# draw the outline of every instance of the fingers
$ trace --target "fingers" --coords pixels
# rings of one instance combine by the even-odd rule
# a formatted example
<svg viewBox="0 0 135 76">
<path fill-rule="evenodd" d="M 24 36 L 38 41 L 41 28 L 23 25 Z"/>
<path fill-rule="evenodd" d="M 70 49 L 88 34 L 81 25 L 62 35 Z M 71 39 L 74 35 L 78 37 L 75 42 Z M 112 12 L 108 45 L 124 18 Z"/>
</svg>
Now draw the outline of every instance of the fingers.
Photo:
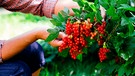
<svg viewBox="0 0 135 76">
<path fill-rule="evenodd" d="M 48 43 L 53 47 L 57 47 L 60 46 L 63 42 L 64 41 L 54 40 Z"/>
<path fill-rule="evenodd" d="M 63 38 L 67 36 L 64 32 L 59 32 L 59 34 L 58 38 Z"/>
<path fill-rule="evenodd" d="M 49 43 L 52 47 L 56 47 L 60 46 L 63 42 L 62 39 L 67 36 L 64 32 L 59 32 L 58 38 L 54 40 L 53 40 L 50 42 Z"/>
<path fill-rule="evenodd" d="M 101 6 L 100 5 L 101 15 L 103 19 L 105 19 L 106 13 L 105 12 L 106 10 Z"/>
</svg>

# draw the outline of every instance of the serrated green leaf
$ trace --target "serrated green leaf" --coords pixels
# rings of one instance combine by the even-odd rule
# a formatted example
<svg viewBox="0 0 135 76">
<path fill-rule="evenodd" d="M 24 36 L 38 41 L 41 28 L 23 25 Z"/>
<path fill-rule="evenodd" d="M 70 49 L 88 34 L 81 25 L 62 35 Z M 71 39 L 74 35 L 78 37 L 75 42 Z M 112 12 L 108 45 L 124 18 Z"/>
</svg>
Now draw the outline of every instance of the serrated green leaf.
<svg viewBox="0 0 135 76">
<path fill-rule="evenodd" d="M 130 6 L 127 4 L 122 4 L 120 5 L 122 6 L 117 9 L 121 9 L 129 11 L 134 11 L 135 13 L 135 7 Z"/>
<path fill-rule="evenodd" d="M 77 55 L 77 59 L 81 61 L 82 61 L 82 54 L 78 54 L 80 55 Z"/>
<path fill-rule="evenodd" d="M 59 21 L 64 22 L 65 20 L 63 16 L 59 13 L 58 12 L 58 17 Z"/>
<path fill-rule="evenodd" d="M 54 19 L 49 21 L 51 22 L 51 23 L 56 26 L 61 26 L 62 25 L 61 22 L 58 21 Z"/>
<path fill-rule="evenodd" d="M 54 20 L 60 21 L 57 15 L 53 14 L 52 17 Z"/>
<path fill-rule="evenodd" d="M 59 34 L 59 31 L 58 30 L 48 29 L 49 34 L 50 33 L 48 37 L 47 37 L 45 41 L 48 42 L 49 42 L 57 38 Z"/>
<path fill-rule="evenodd" d="M 61 13 L 61 15 L 65 18 L 69 16 L 69 14 L 63 11 L 63 10 L 59 12 Z"/>
</svg>

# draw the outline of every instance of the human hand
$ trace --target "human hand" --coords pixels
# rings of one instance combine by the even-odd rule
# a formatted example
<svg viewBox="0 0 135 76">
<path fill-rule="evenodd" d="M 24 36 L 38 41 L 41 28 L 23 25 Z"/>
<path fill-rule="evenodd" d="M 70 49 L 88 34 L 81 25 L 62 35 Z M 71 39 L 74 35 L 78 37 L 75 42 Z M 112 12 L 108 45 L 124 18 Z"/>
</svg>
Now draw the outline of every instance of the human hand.
<svg viewBox="0 0 135 76">
<path fill-rule="evenodd" d="M 64 32 L 60 32 L 58 38 L 54 40 L 53 40 L 50 42 L 49 43 L 51 46 L 56 47 L 60 46 L 63 42 L 62 39 L 67 36 L 66 35 Z"/>
<path fill-rule="evenodd" d="M 36 29 L 37 31 L 36 37 L 37 39 L 41 39 L 46 40 L 46 39 L 49 35 L 49 31 L 48 33 L 47 29 L 51 28 L 49 27 L 41 27 Z M 53 40 L 50 42 L 49 43 L 51 46 L 56 47 L 60 46 L 63 42 L 62 39 L 67 35 L 63 32 L 59 32 L 58 38 L 54 40 Z"/>
<path fill-rule="evenodd" d="M 80 8 L 78 4 L 76 4 L 78 3 L 72 0 L 58 0 L 55 6 L 54 10 L 54 14 L 58 14 L 58 12 L 59 12 L 65 8 L 65 7 L 69 9 L 70 13 L 68 14 L 73 15 L 74 14 L 72 10 L 72 8 Z"/>
<path fill-rule="evenodd" d="M 106 15 L 105 11 L 106 11 L 101 5 L 100 7 L 101 15 L 103 19 L 104 22 L 104 20 Z"/>
</svg>

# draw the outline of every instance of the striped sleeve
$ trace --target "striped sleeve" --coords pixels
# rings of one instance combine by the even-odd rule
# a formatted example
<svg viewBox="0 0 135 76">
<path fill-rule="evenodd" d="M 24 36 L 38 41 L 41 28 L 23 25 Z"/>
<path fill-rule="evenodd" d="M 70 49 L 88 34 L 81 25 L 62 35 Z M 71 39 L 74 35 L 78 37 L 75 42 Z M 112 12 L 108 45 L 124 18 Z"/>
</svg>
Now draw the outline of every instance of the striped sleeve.
<svg viewBox="0 0 135 76">
<path fill-rule="evenodd" d="M 46 16 L 47 17 L 51 17 L 54 12 L 54 8 L 56 3 L 57 3 L 57 0 L 0 0 L 0 6 L 6 8 L 7 10 L 20 12 L 27 13 L 31 13 L 35 15 Z"/>
</svg>

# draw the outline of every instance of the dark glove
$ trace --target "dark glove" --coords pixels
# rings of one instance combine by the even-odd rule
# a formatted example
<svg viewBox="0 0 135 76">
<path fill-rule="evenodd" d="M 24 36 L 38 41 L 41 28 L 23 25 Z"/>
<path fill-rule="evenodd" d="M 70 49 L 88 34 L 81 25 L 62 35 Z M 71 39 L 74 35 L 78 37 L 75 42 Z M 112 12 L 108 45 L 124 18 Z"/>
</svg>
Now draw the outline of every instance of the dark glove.
<svg viewBox="0 0 135 76">
<path fill-rule="evenodd" d="M 43 50 L 41 46 L 36 42 L 33 43 L 27 47 L 19 54 L 12 59 L 16 59 L 24 61 L 27 65 L 28 63 L 28 65 L 30 68 L 32 72 L 32 73 L 39 69 L 41 67 L 45 65 L 44 51 Z"/>
</svg>

